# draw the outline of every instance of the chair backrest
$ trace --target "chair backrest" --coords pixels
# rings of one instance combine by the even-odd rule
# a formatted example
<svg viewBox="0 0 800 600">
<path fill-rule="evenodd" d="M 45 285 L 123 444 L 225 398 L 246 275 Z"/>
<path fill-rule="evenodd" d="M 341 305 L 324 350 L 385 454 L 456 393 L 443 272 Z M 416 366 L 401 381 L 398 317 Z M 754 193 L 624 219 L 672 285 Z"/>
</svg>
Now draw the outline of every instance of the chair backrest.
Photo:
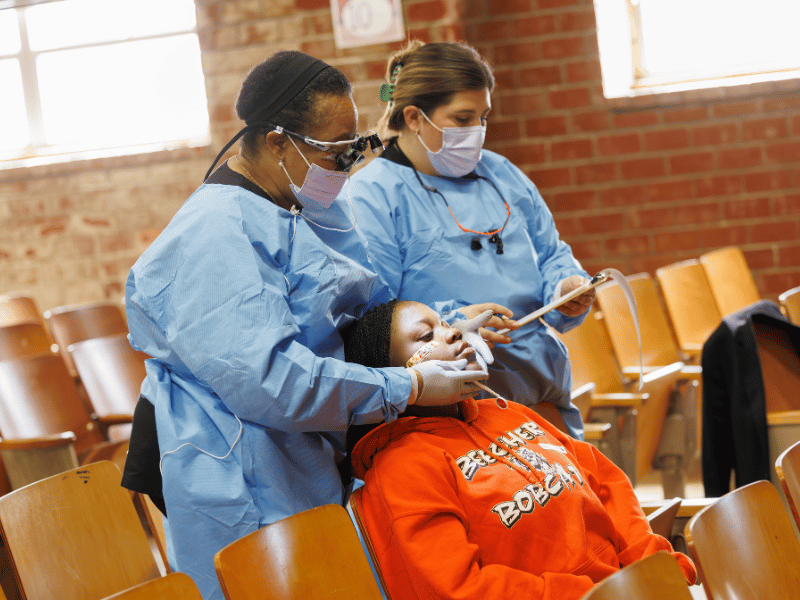
<svg viewBox="0 0 800 600">
<path fill-rule="evenodd" d="M 183 573 L 176 572 L 140 584 L 118 593 L 108 596 L 103 600 L 202 600 L 199 590 L 191 577 Z"/>
<path fill-rule="evenodd" d="M 799 286 L 786 291 L 779 295 L 779 301 L 783 311 L 789 320 L 795 324 L 800 325 L 800 286 Z"/>
<path fill-rule="evenodd" d="M 137 492 L 136 497 L 146 517 L 151 532 L 167 573 L 171 572 L 167 551 L 167 543 L 163 515 L 156 505 L 152 501 L 148 495 Z"/>
<path fill-rule="evenodd" d="M 788 504 L 799 531 L 800 528 L 800 441 L 799 441 L 781 453 L 776 461 L 776 471 L 786 498 Z"/>
<path fill-rule="evenodd" d="M 731 246 L 708 252 L 700 256 L 699 260 L 705 272 L 719 312 L 724 317 L 756 302 L 761 299 L 752 274 L 743 253 L 739 247 Z"/>
<path fill-rule="evenodd" d="M 28 600 L 69 600 L 77 598 L 96 600 L 160 576 L 158 568 L 128 491 L 120 486 L 121 474 L 112 463 L 104 461 L 80 467 L 29 485 L 0 498 L 0 527 L 23 595 Z"/>
<path fill-rule="evenodd" d="M 101 302 L 96 304 L 63 306 L 46 311 L 43 315 L 52 334 L 60 349 L 71 375 L 76 377 L 77 373 L 68 350 L 69 345 L 89 339 L 119 334 L 127 334 L 128 330 L 124 315 L 119 305 L 108 302 Z"/>
<path fill-rule="evenodd" d="M 657 552 L 649 556 L 633 563 L 604 579 L 583 596 L 582 600 L 692 600 L 692 595 L 682 571 L 677 561 L 671 554 L 664 552 Z"/>
<path fill-rule="evenodd" d="M 726 494 L 691 518 L 685 529 L 686 541 L 701 574 L 707 595 L 711 600 L 757 598 L 800 599 L 800 545 L 776 488 L 770 482 L 761 480 L 736 489 Z"/>
<path fill-rule="evenodd" d="M 655 283 L 648 273 L 639 273 L 626 278 L 631 286 L 636 300 L 642 344 L 642 361 L 645 366 L 662 366 L 681 360 L 681 355 Z M 615 355 L 621 367 L 633 367 L 639 365 L 638 341 L 634 322 L 626 299 L 619 284 L 614 281 L 599 286 L 596 290 L 596 298 L 604 319 Z"/>
<path fill-rule="evenodd" d="M 42 322 L 37 320 L 6 325 L 0 325 L 0 360 L 10 360 L 32 356 L 53 354 L 53 345 L 47 332 Z"/>
<path fill-rule="evenodd" d="M 687 352 L 696 353 L 700 350 L 708 337 L 720 323 L 722 317 L 717 307 L 702 265 L 695 258 L 656 269 L 656 277 L 660 285 L 665 304 L 673 326 L 679 346 Z"/>
<path fill-rule="evenodd" d="M 387 600 L 391 600 L 379 564 L 377 555 L 371 541 L 365 522 L 363 510 L 363 486 L 352 491 L 349 498 L 349 506 L 353 516 L 353 520 L 360 533 L 363 540 L 363 546 L 365 546 L 370 558 L 373 574 L 375 578 L 380 584 L 384 596 Z"/>
<path fill-rule="evenodd" d="M 222 589 L 227 600 L 327 600 L 334 596 L 342 598 L 359 598 L 365 600 L 381 600 L 381 595 L 347 511 L 341 505 L 324 505 L 291 516 L 253 532 L 219 551 L 215 557 L 215 565 Z"/>
<path fill-rule="evenodd" d="M 800 387 L 800 355 L 788 331 L 779 325 L 775 326 L 759 319 L 758 315 L 754 315 L 752 321 L 756 342 L 764 388 L 765 407 L 767 414 L 778 412 L 800 410 L 800 395 L 798 391 Z"/>
<path fill-rule="evenodd" d="M 75 449 L 78 454 L 92 445 L 104 441 L 81 398 L 73 380 L 70 376 L 60 356 L 52 354 L 11 361 L 0 361 L 0 435 L 6 440 L 32 438 L 72 431 L 76 436 Z"/>
<path fill-rule="evenodd" d="M 34 320 L 42 320 L 42 315 L 34 299 L 30 296 L 24 293 L 8 293 L 4 294 L 0 294 L 0 325 L 7 325 Z"/>
<path fill-rule="evenodd" d="M 87 394 L 97 415 L 101 417 L 113 414 L 132 414 L 139 397 L 141 385 L 146 376 L 144 362 L 149 356 L 132 348 L 125 333 L 109 336 L 89 339 L 70 345 L 68 349 Z"/>
<path fill-rule="evenodd" d="M 560 336 L 568 350 L 573 378 L 573 389 L 592 382 L 596 385 L 596 393 L 616 393 L 624 391 L 620 371 L 611 351 L 606 347 L 603 326 L 598 320 L 594 309 L 590 309 L 589 313 L 581 325 L 570 330 Z"/>
</svg>

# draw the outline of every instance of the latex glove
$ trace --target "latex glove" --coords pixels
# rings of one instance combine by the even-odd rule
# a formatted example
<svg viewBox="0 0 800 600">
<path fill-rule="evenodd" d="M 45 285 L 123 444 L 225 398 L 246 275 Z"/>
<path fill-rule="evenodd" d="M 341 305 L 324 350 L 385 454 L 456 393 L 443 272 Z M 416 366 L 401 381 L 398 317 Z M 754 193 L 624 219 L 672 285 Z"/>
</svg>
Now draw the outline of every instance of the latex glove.
<svg viewBox="0 0 800 600">
<path fill-rule="evenodd" d="M 421 406 L 442 406 L 456 403 L 476 395 L 480 390 L 473 382 L 488 379 L 488 371 L 463 370 L 468 361 L 464 358 L 457 361 L 448 361 L 432 360 L 422 362 L 408 369 L 414 377 L 418 372 L 422 380 L 420 392 L 414 404 Z"/>
<path fill-rule="evenodd" d="M 486 369 L 486 365 L 492 364 L 494 360 L 490 348 L 478 332 L 479 328 L 484 326 L 493 316 L 493 310 L 487 310 L 476 316 L 470 319 L 455 320 L 450 326 L 461 331 L 463 340 L 469 343 L 476 352 L 476 357 L 481 365 Z"/>
<path fill-rule="evenodd" d="M 568 317 L 578 316 L 586 312 L 594 301 L 596 292 L 593 288 L 555 309 Z M 554 292 L 553 301 L 586 283 L 587 279 L 578 275 L 573 275 L 559 282 Z"/>
</svg>

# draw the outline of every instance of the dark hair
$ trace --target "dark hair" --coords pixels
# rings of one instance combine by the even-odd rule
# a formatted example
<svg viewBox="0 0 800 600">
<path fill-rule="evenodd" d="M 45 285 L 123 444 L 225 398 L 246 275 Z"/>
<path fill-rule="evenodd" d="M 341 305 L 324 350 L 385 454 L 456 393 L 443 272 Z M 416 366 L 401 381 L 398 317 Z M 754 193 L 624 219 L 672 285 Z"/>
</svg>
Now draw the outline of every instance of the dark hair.
<svg viewBox="0 0 800 600">
<path fill-rule="evenodd" d="M 392 300 L 368 311 L 359 319 L 344 328 L 341 332 L 344 343 L 345 360 L 348 362 L 357 363 L 368 367 L 379 368 L 390 366 L 389 354 L 390 350 L 392 315 L 399 300 Z"/>
<path fill-rule="evenodd" d="M 334 67 L 329 67 L 320 72 L 288 105 L 270 118 L 271 122 L 293 132 L 303 134 L 317 126 L 322 116 L 316 112 L 316 101 L 320 95 L 350 95 L 353 87 L 343 73 Z M 304 53 L 297 51 L 278 51 L 258 65 L 252 68 L 243 81 L 235 105 L 236 113 L 241 120 L 246 121 L 266 102 L 270 101 L 277 79 L 284 75 L 287 65 L 304 57 Z M 257 145 L 258 138 L 266 133 L 267 127 L 247 131 L 243 136 L 241 142 L 245 154 L 252 156 L 258 154 Z"/>
<path fill-rule="evenodd" d="M 488 89 L 491 93 L 495 84 L 492 69 L 473 47 L 459 42 L 423 43 L 415 39 L 388 59 L 386 78 L 389 82 L 396 67 L 400 65 L 394 85 L 392 99 L 379 123 L 379 131 L 383 137 L 388 137 L 390 131 L 401 131 L 405 124 L 403 111 L 406 106 L 416 106 L 428 114 L 441 105 L 448 103 L 455 94 L 461 91 Z"/>
</svg>

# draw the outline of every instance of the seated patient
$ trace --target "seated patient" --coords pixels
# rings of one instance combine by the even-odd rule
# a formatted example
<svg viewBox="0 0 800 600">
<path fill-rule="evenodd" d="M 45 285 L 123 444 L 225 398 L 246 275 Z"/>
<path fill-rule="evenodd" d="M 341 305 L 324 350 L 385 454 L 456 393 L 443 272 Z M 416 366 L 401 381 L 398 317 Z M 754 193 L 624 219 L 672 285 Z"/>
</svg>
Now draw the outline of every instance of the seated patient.
<svg viewBox="0 0 800 600">
<path fill-rule="evenodd" d="M 439 409 L 410 406 L 396 421 L 349 431 L 357 439 L 351 455 L 354 475 L 364 480 L 363 515 L 391 600 L 426 598 L 492 600 L 505 598 L 561 600 L 579 599 L 600 580 L 626 565 L 660 550 L 675 555 L 688 582 L 694 584 L 697 575 L 691 559 L 674 551 L 667 539 L 652 533 L 626 475 L 591 445 L 570 438 L 525 406 L 501 400 L 469 400 Z M 375 308 L 354 325 L 345 340 L 346 360 L 373 366 L 405 366 L 408 360 L 452 360 L 474 356 L 471 347 L 431 309 L 417 302 L 395 301 Z"/>
</svg>

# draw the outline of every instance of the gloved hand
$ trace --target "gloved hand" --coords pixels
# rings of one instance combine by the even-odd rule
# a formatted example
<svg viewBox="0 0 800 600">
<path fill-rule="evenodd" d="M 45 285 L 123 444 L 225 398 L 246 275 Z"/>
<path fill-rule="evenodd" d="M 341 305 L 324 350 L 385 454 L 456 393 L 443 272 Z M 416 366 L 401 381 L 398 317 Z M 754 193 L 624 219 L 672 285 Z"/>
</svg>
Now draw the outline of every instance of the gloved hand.
<svg viewBox="0 0 800 600">
<path fill-rule="evenodd" d="M 473 382 L 488 379 L 488 372 L 484 370 L 462 370 L 467 364 L 466 358 L 455 361 L 448 361 L 434 360 L 422 362 L 408 369 L 414 377 L 418 372 L 422 379 L 422 385 L 417 398 L 414 404 L 422 406 L 441 406 L 453 404 L 474 396 L 481 390 Z"/>
<path fill-rule="evenodd" d="M 481 336 L 478 330 L 483 326 L 493 317 L 493 310 L 487 310 L 482 313 L 470 319 L 455 320 L 450 326 L 461 331 L 463 340 L 469 343 L 476 352 L 476 357 L 481 365 L 486 369 L 486 365 L 492 364 L 494 360 L 490 348 Z"/>
</svg>

